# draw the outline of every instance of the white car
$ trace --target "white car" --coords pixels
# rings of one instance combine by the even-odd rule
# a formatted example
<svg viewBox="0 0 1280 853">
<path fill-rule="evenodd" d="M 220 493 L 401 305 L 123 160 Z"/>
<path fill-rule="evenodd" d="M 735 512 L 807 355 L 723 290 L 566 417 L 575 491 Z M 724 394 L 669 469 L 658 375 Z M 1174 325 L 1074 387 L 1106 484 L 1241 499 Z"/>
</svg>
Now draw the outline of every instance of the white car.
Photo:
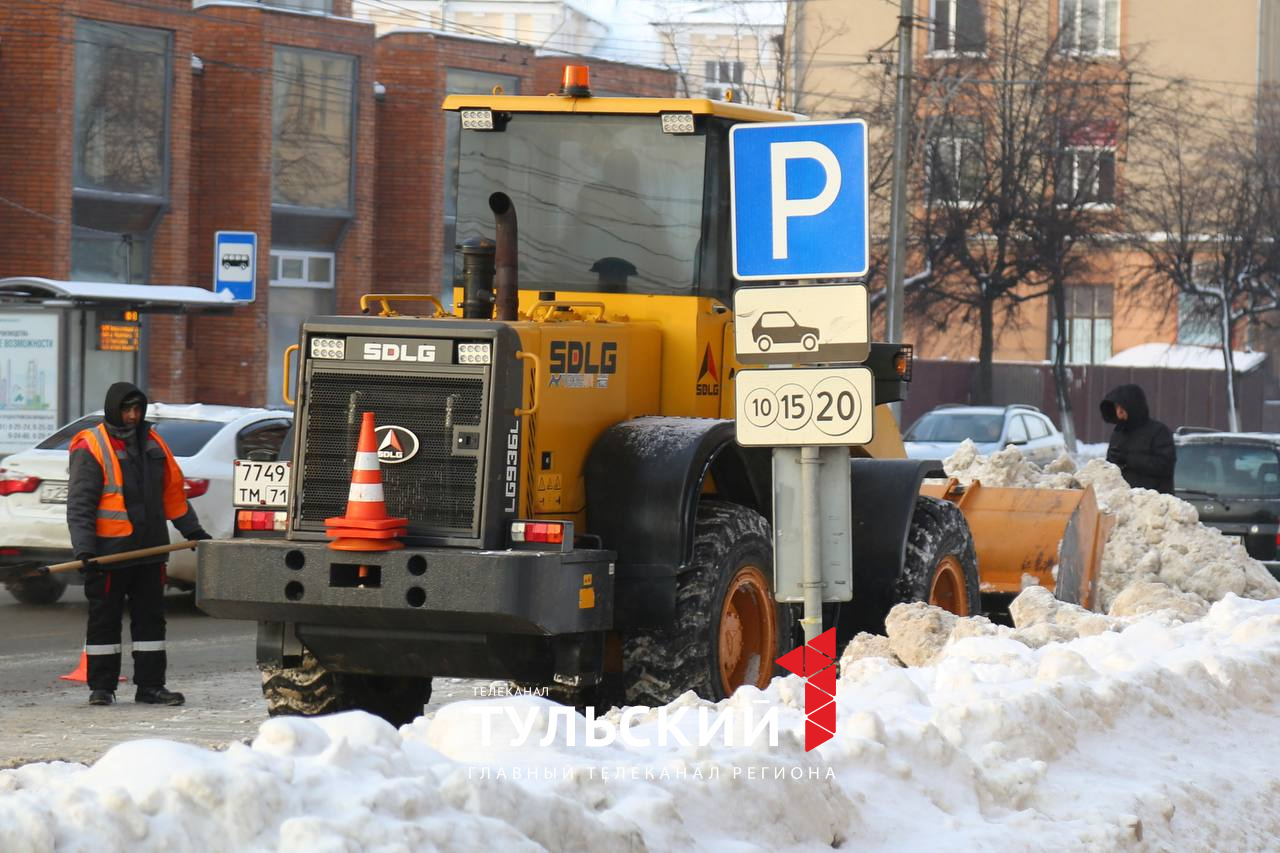
<svg viewBox="0 0 1280 853">
<path fill-rule="evenodd" d="M 205 530 L 214 538 L 229 538 L 232 533 L 232 485 L 234 461 L 256 451 L 276 452 L 293 419 L 292 411 L 201 404 L 181 405 L 154 403 L 148 406 L 146 417 L 170 447 L 183 471 L 187 494 Z M 0 565 L 46 565 L 73 560 L 66 518 L 69 456 L 68 447 L 74 435 L 101 422 L 103 412 L 97 411 L 66 425 L 33 448 L 13 454 L 0 461 Z M 11 594 L 24 603 L 53 603 L 61 596 L 68 581 L 80 579 L 74 571 L 6 584 Z M 179 551 L 169 557 L 168 576 L 172 585 L 183 587 L 195 585 L 196 563 L 194 551 Z M 169 525 L 171 541 L 183 541 L 174 527 Z"/>
</svg>

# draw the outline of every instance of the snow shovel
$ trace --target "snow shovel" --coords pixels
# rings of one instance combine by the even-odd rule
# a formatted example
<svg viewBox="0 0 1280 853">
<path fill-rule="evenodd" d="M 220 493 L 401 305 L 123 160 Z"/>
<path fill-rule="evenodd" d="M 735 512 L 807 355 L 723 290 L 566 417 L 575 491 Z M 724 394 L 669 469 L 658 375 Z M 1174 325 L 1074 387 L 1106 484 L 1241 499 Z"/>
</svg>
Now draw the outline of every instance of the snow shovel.
<svg viewBox="0 0 1280 853">
<path fill-rule="evenodd" d="M 17 565 L 0 567 L 0 583 L 6 583 L 79 569 L 86 564 L 82 559 L 45 566 L 34 567 L 27 565 Z M 160 555 L 182 550 L 195 549 L 198 543 L 194 541 L 183 542 L 145 548 L 95 558 L 94 563 L 104 565 L 128 560 Z"/>
</svg>

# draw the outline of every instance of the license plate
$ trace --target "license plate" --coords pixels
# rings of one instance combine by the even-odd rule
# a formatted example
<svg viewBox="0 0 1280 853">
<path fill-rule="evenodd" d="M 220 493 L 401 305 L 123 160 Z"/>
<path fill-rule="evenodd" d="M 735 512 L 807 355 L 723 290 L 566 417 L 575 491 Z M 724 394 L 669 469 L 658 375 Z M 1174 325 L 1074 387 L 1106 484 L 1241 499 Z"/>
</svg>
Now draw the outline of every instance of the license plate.
<svg viewBox="0 0 1280 853">
<path fill-rule="evenodd" d="M 50 482 L 46 481 L 41 485 L 40 500 L 43 503 L 59 503 L 63 504 L 67 503 L 68 487 L 68 482 Z"/>
<path fill-rule="evenodd" d="M 262 462 L 247 460 L 236 460 L 234 468 L 233 489 L 233 501 L 236 506 L 255 507 L 284 507 L 288 506 L 289 488 L 290 462 Z"/>
</svg>

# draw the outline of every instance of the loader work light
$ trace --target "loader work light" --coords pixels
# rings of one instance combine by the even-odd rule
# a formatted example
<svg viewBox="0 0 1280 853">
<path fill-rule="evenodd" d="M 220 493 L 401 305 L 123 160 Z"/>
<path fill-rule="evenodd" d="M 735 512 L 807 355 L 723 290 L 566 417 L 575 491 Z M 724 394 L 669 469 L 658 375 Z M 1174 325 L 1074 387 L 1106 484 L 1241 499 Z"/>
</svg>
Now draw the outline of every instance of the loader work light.
<svg viewBox="0 0 1280 853">
<path fill-rule="evenodd" d="M 662 113 L 661 118 L 661 125 L 663 133 L 672 134 L 691 134 L 695 132 L 694 116 L 690 113 Z"/>
<path fill-rule="evenodd" d="M 481 130 L 490 131 L 495 129 L 493 113 L 490 109 L 463 109 L 461 113 L 462 128 L 470 130 Z"/>
<path fill-rule="evenodd" d="M 313 337 L 311 341 L 310 349 L 312 358 L 343 360 L 345 356 L 345 340 L 340 338 L 327 338 Z"/>
<path fill-rule="evenodd" d="M 491 344 L 487 343 L 458 343 L 457 348 L 458 364 L 491 364 Z"/>
</svg>

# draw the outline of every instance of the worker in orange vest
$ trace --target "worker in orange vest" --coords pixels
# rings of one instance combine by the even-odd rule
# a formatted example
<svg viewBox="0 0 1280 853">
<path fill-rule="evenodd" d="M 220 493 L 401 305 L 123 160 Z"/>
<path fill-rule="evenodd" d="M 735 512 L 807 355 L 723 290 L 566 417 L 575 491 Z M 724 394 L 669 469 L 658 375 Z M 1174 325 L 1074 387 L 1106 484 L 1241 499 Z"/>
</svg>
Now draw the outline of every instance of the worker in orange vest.
<svg viewBox="0 0 1280 853">
<path fill-rule="evenodd" d="M 121 668 L 122 618 L 126 598 L 129 602 L 136 702 L 180 706 L 185 700 L 183 694 L 166 689 L 164 593 L 166 582 L 165 564 L 152 558 L 102 565 L 95 558 L 169 543 L 167 522 L 171 521 L 187 540 L 209 539 L 185 496 L 183 475 L 168 446 L 143 417 L 148 403 L 144 392 L 129 382 L 116 382 L 106 392 L 103 424 L 79 432 L 71 442 L 67 516 L 75 559 L 85 560 L 85 592 L 89 606 L 86 638 L 87 674 L 91 705 L 112 705 Z"/>
</svg>

